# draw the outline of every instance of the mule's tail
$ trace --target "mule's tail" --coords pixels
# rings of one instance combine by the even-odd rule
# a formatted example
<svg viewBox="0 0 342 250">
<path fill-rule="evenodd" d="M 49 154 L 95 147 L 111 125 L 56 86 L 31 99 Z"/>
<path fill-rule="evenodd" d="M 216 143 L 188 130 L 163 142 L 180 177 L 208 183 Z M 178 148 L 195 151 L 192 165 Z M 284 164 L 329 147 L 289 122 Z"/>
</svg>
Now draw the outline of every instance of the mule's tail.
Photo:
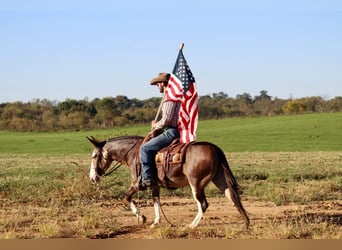
<svg viewBox="0 0 342 250">
<path fill-rule="evenodd" d="M 243 206 L 241 202 L 241 199 L 239 193 L 239 186 L 230 168 L 227 160 L 226 157 L 221 149 L 219 149 L 220 153 L 220 158 L 222 159 L 221 163 L 224 171 L 224 175 L 229 189 L 230 197 L 232 201 L 242 216 L 245 222 L 246 228 L 248 228 L 250 223 L 250 220 L 247 212 Z"/>
</svg>

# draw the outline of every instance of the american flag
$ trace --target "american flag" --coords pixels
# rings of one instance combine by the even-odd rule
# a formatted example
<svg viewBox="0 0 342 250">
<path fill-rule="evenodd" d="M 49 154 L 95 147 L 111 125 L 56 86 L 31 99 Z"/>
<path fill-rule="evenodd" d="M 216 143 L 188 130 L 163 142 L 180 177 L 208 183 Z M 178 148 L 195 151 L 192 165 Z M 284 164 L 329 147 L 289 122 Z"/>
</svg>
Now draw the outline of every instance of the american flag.
<svg viewBox="0 0 342 250">
<path fill-rule="evenodd" d="M 166 90 L 165 95 L 166 100 L 175 101 L 181 102 L 180 114 L 178 124 L 178 129 L 180 133 L 180 143 L 187 143 L 195 140 L 198 120 L 198 95 L 195 84 L 195 79 L 184 57 L 182 50 L 180 50 L 172 73 L 169 79 L 168 86 Z"/>
</svg>

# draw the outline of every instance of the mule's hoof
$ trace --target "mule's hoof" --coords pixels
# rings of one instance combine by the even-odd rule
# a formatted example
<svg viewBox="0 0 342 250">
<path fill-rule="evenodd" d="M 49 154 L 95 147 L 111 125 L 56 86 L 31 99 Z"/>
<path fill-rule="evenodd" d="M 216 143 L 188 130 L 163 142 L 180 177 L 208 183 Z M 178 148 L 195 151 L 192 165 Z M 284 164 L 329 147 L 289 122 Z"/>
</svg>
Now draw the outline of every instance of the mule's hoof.
<svg viewBox="0 0 342 250">
<path fill-rule="evenodd" d="M 146 222 L 146 217 L 143 215 L 139 215 L 139 220 L 141 220 L 142 224 L 145 224 Z"/>
<path fill-rule="evenodd" d="M 154 223 L 150 225 L 150 228 L 155 228 L 159 227 L 160 224 L 158 223 Z"/>
<path fill-rule="evenodd" d="M 193 222 L 187 226 L 189 227 L 187 228 L 193 229 L 197 228 L 197 227 L 199 223 L 195 223 Z"/>
</svg>

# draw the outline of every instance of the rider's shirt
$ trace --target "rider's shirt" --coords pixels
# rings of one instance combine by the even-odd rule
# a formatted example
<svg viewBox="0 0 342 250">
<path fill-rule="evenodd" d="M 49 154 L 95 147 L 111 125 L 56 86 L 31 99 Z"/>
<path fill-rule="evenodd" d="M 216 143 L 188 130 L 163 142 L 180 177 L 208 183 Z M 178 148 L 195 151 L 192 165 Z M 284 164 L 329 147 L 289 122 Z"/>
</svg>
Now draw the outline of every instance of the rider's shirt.
<svg viewBox="0 0 342 250">
<path fill-rule="evenodd" d="M 163 129 L 169 127 L 177 127 L 178 125 L 179 115 L 180 107 L 181 103 L 167 100 L 165 100 L 162 105 L 162 116 L 161 120 L 156 123 L 156 128 L 159 129 Z"/>
</svg>

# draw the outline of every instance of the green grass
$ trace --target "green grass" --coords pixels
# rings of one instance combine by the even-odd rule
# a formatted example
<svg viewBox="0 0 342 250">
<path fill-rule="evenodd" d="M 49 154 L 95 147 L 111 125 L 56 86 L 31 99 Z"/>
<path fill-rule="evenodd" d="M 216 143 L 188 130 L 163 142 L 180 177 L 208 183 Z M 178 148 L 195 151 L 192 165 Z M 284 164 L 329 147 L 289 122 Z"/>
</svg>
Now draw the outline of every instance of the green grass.
<svg viewBox="0 0 342 250">
<path fill-rule="evenodd" d="M 199 139 L 204 140 L 213 141 L 226 152 L 250 152 L 257 151 L 261 152 L 308 151 L 338 151 L 342 150 L 342 113 L 324 113 L 320 114 L 314 114 L 286 116 L 251 118 L 243 118 L 227 119 L 215 121 L 203 121 L 199 123 Z"/>
<path fill-rule="evenodd" d="M 142 135 L 147 133 L 148 129 L 146 126 L 133 126 L 129 127 L 115 128 L 111 130 L 82 131 L 72 132 L 24 132 L 0 131 L 0 153 L 25 154 L 59 154 L 66 155 L 84 153 L 90 153 L 92 149 L 92 146 L 85 137 L 94 136 L 99 139 L 105 139 L 117 136 L 126 135 Z"/>
<path fill-rule="evenodd" d="M 217 120 L 199 121 L 198 132 L 198 140 L 203 140 L 212 142 L 218 145 L 226 152 L 292 152 L 297 151 L 301 152 L 314 151 L 342 151 L 342 113 L 323 113 L 317 114 L 253 118 L 237 118 Z M 96 137 L 102 139 L 123 135 L 146 135 L 149 130 L 149 126 L 137 126 L 114 128 L 110 130 L 102 130 L 71 132 L 47 132 L 41 133 L 0 131 L 0 153 L 8 153 L 21 154 L 25 153 L 38 154 L 44 153 L 70 155 L 68 154 L 90 153 L 92 147 L 85 137 L 91 135 Z"/>
</svg>

